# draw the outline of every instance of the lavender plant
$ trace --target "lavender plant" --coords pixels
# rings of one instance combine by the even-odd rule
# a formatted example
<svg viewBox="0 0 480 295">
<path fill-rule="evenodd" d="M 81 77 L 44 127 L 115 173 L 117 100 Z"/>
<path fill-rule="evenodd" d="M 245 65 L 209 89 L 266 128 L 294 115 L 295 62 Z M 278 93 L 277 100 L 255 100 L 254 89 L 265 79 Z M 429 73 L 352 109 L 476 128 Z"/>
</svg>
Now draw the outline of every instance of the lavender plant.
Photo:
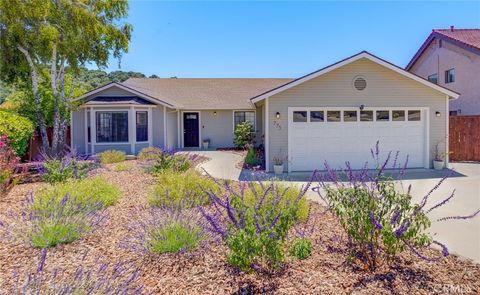
<svg viewBox="0 0 480 295">
<path fill-rule="evenodd" d="M 59 183 L 64 182 L 70 179 L 82 179 L 86 177 L 90 171 L 95 168 L 95 164 L 90 161 L 84 161 L 85 159 L 78 156 L 74 150 L 71 150 L 60 158 L 51 157 L 45 154 L 42 154 L 43 161 L 39 169 L 42 176 L 43 180 L 51 184 Z"/>
<path fill-rule="evenodd" d="M 101 263 L 98 259 L 93 267 L 86 267 L 81 264 L 77 266 L 73 274 L 61 269 L 55 267 L 53 272 L 47 271 L 47 250 L 42 250 L 36 269 L 32 274 L 27 274 L 23 276 L 15 272 L 13 274 L 13 281 L 15 282 L 8 294 L 26 295 L 31 294 L 64 295 L 91 294 L 117 295 L 120 294 L 136 294 L 134 295 L 146 294 L 144 287 L 139 281 L 140 275 L 140 271 L 131 263 L 127 263 L 120 261 L 113 263 L 109 262 Z M 83 260 L 88 256 L 84 255 Z"/>
<path fill-rule="evenodd" d="M 273 271 L 279 268 L 285 260 L 286 238 L 289 231 L 296 221 L 300 203 L 309 187 L 309 184 L 301 189 L 295 199 L 289 201 L 286 194 L 289 189 L 284 189 L 272 183 L 268 185 L 249 183 L 239 183 L 237 188 L 233 187 L 226 181 L 222 188 L 223 196 L 212 191 L 207 192 L 213 204 L 213 209 L 198 207 L 209 225 L 209 230 L 223 239 L 229 249 L 227 256 L 229 263 L 234 266 L 246 271 L 264 269 L 268 271 Z M 252 196 L 252 200 L 247 202 L 247 195 Z"/>
<path fill-rule="evenodd" d="M 440 245 L 444 256 L 448 255 L 447 247 L 432 238 L 426 231 L 432 225 L 427 213 L 444 205 L 453 198 L 454 192 L 441 202 L 429 208 L 426 207 L 429 197 L 442 184 L 446 177 L 442 178 L 423 198 L 419 205 L 412 201 L 411 186 L 405 191 L 396 190 L 394 178 L 386 176 L 385 170 L 391 167 L 398 170 L 398 181 L 402 178 L 407 166 L 408 156 L 403 166 L 398 164 L 398 151 L 392 159 L 392 152 L 388 153 L 386 159 L 381 162 L 378 141 L 376 146 L 372 151 L 372 155 L 377 164 L 377 169 L 373 171 L 368 170 L 366 164 L 361 171 L 353 171 L 347 161 L 345 171 L 335 171 L 325 164 L 326 173 L 320 176 L 319 186 L 314 189 L 325 202 L 332 213 L 336 216 L 347 235 L 349 240 L 350 257 L 360 259 L 369 269 L 374 270 L 381 263 L 391 264 L 399 254 L 409 249 L 423 259 L 434 260 L 439 258 L 429 258 L 420 254 L 419 250 L 433 244 Z M 347 181 L 340 180 L 342 175 Z"/>
<path fill-rule="evenodd" d="M 133 250 L 143 255 L 154 254 L 175 253 L 191 251 L 197 248 L 202 242 L 206 240 L 207 236 L 203 230 L 202 221 L 199 217 L 198 212 L 184 210 L 180 207 L 164 207 L 160 208 L 153 208 L 148 211 L 147 216 L 138 217 L 134 218 L 135 221 L 129 227 L 130 235 L 122 243 L 122 247 Z"/>
<path fill-rule="evenodd" d="M 44 201 L 34 199 L 31 194 L 23 205 L 23 209 L 20 215 L 10 215 L 10 220 L 0 223 L 5 235 L 11 239 L 23 241 L 28 244 L 36 248 L 49 248 L 61 244 L 71 243 L 86 233 L 91 232 L 104 222 L 107 216 L 104 211 L 100 210 L 101 205 L 94 202 L 87 202 L 65 195 L 59 202 L 54 199 L 49 199 Z"/>
</svg>

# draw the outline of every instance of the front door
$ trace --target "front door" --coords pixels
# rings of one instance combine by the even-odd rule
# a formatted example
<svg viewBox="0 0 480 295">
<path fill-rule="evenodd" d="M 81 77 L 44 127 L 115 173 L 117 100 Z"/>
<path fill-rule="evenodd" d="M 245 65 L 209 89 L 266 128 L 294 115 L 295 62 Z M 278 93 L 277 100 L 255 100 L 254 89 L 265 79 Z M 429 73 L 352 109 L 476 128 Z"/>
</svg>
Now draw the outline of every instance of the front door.
<svg viewBox="0 0 480 295">
<path fill-rule="evenodd" d="M 199 147 L 199 113 L 197 112 L 184 112 L 183 115 L 184 137 L 184 147 Z"/>
</svg>

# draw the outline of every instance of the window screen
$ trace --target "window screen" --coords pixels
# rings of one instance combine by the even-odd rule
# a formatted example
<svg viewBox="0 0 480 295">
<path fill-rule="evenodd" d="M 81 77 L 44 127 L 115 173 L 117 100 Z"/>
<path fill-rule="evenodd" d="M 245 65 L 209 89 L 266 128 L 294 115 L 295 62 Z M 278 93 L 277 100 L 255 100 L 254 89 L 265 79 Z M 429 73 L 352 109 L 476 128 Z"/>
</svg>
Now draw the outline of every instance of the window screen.
<svg viewBox="0 0 480 295">
<path fill-rule="evenodd" d="M 128 142 L 128 111 L 120 112 L 96 112 L 96 132 L 97 142 L 101 143 L 104 142 Z"/>
<path fill-rule="evenodd" d="M 254 129 L 255 129 L 255 112 L 253 111 L 235 111 L 234 114 L 234 127 L 235 127 L 239 124 L 245 122 L 250 122 Z"/>
<path fill-rule="evenodd" d="M 144 111 L 137 111 L 136 114 L 136 141 L 139 142 L 144 141 L 148 141 L 148 112 Z"/>
</svg>

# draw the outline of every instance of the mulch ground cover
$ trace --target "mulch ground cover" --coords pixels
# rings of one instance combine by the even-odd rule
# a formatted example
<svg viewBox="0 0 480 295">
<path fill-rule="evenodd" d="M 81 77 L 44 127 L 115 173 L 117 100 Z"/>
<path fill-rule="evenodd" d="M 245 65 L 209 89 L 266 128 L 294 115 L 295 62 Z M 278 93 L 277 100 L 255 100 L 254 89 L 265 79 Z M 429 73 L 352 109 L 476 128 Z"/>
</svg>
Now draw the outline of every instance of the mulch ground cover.
<svg viewBox="0 0 480 295">
<path fill-rule="evenodd" d="M 380 267 L 374 272 L 363 269 L 361 264 L 347 261 L 348 248 L 345 237 L 335 218 L 318 205 L 313 203 L 313 211 L 319 218 L 309 220 L 315 223 L 315 230 L 312 235 L 313 251 L 310 257 L 302 261 L 288 260 L 283 269 L 274 274 L 245 273 L 239 272 L 228 265 L 225 256 L 227 250 L 221 242 L 211 241 L 196 251 L 180 254 L 152 255 L 142 256 L 128 248 L 120 246 L 130 234 L 128 226 L 148 210 L 146 196 L 150 185 L 154 184 L 155 179 L 137 166 L 135 161 L 128 161 L 133 164 L 133 169 L 121 172 L 114 172 L 114 164 L 98 169 L 97 173 L 122 190 L 123 195 L 117 204 L 107 209 L 109 216 L 107 223 L 96 231 L 70 244 L 61 245 L 49 250 L 45 265 L 46 271 L 52 271 L 57 268 L 73 274 L 80 263 L 85 268 L 96 266 L 99 259 L 110 261 L 124 261 L 135 264 L 140 271 L 140 281 L 144 286 L 146 291 L 155 294 L 416 294 L 443 294 L 461 291 L 465 294 L 480 294 L 480 265 L 451 256 L 434 263 L 422 260 L 411 253 L 405 253 L 392 268 Z M 10 241 L 0 241 L 0 294 L 9 294 L 14 281 L 12 273 L 23 274 L 35 272 L 41 251 L 21 243 Z M 30 194 L 48 185 L 44 183 L 19 184 L 5 197 L 0 200 L 0 220 L 11 212 L 20 212 L 22 201 Z M 441 256 L 439 251 L 432 249 L 423 254 L 433 257 Z"/>
</svg>

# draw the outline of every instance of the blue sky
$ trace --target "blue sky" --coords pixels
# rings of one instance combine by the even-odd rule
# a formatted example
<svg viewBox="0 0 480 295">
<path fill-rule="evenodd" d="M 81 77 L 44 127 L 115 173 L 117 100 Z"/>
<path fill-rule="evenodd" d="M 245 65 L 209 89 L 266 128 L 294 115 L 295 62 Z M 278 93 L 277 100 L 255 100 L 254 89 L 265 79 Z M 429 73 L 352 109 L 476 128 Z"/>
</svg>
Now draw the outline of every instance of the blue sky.
<svg viewBox="0 0 480 295">
<path fill-rule="evenodd" d="M 128 20 L 134 27 L 129 53 L 122 58 L 121 69 L 143 72 L 148 75 L 155 74 L 164 77 L 297 77 L 364 50 L 369 51 L 400 66 L 405 66 L 433 28 L 447 28 L 451 25 L 460 28 L 480 28 L 480 1 L 460 2 L 456 1 L 428 2 L 405 1 L 401 2 L 343 2 L 257 2 L 253 1 L 243 2 L 172 2 L 131 0 Z M 112 59 L 108 71 L 118 70 L 118 62 Z"/>
</svg>

